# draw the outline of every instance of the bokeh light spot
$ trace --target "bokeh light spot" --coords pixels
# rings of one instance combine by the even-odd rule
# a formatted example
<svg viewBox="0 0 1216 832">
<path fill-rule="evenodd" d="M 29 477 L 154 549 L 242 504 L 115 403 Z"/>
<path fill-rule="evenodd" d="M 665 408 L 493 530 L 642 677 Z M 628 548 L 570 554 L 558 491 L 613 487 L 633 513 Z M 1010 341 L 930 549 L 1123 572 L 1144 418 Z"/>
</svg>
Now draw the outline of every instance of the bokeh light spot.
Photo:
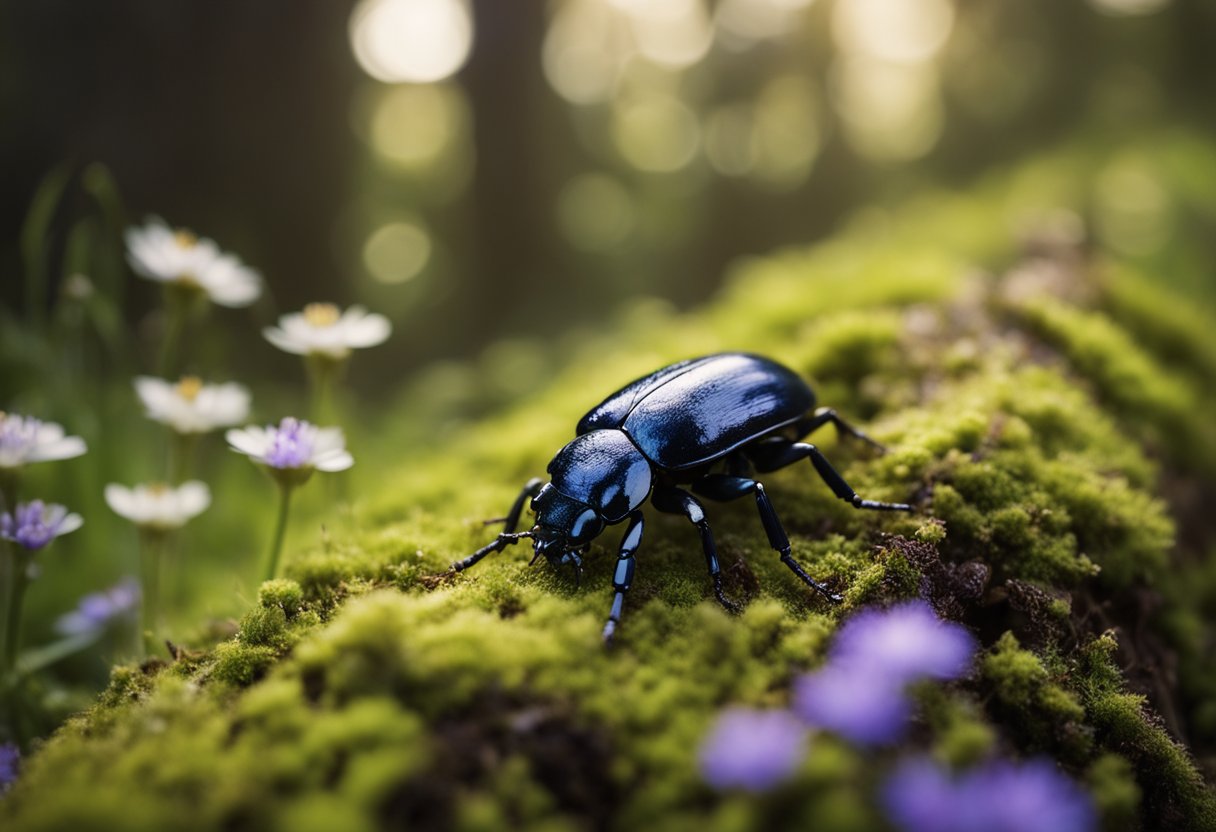
<svg viewBox="0 0 1216 832">
<path fill-rule="evenodd" d="M 702 0 L 664 0 L 660 2 L 632 0 L 613 0 L 614 4 L 620 6 L 628 15 L 632 31 L 640 53 L 654 63 L 672 69 L 686 68 L 700 61 L 708 52 L 713 40 L 713 29 Z"/>
<path fill-rule="evenodd" d="M 942 48 L 950 33 L 954 20 L 953 7 L 948 0 L 837 0 L 833 9 L 833 31 L 839 46 L 846 52 L 899 63 L 915 63 L 929 60 Z"/>
<path fill-rule="evenodd" d="M 408 168 L 422 167 L 431 163 L 443 154 L 445 148 L 453 139 L 460 116 L 460 104 L 446 87 L 434 85 L 396 87 L 386 92 L 376 107 L 372 117 L 370 134 L 373 146 L 380 155 L 392 162 Z"/>
<path fill-rule="evenodd" d="M 1131 16 L 1152 14 L 1160 11 L 1169 6 L 1171 0 L 1089 0 L 1090 5 L 1101 12 L 1116 16 Z"/>
<path fill-rule="evenodd" d="M 875 161 L 906 161 L 918 158 L 930 151 L 942 133 L 943 112 L 936 70 L 932 64 L 904 65 L 863 58 L 852 58 L 836 64 L 833 81 L 834 105 L 841 116 L 847 141 L 857 152 Z"/>
<path fill-rule="evenodd" d="M 547 80 L 556 92 L 571 103 L 587 105 L 603 102 L 611 98 L 625 61 L 636 52 L 628 28 L 616 13 L 600 0 L 571 0 L 559 8 L 548 28 L 542 50 L 543 69 Z"/>
<path fill-rule="evenodd" d="M 563 188 L 559 196 L 557 208 L 559 226 L 567 239 L 574 247 L 591 251 L 602 251 L 612 249 L 626 240 L 634 225 L 635 206 L 630 195 L 617 179 L 604 174 L 583 174 L 570 180 Z"/>
<path fill-rule="evenodd" d="M 396 221 L 377 228 L 367 239 L 363 248 L 363 262 L 369 273 L 375 280 L 387 284 L 400 284 L 414 278 L 423 270 L 430 258 L 432 247 L 430 235 L 416 222 Z"/>
<path fill-rule="evenodd" d="M 754 135 L 755 163 L 751 173 L 754 179 L 769 186 L 782 189 L 795 187 L 805 181 L 820 148 L 820 133 L 817 92 L 810 80 L 801 76 L 790 75 L 776 78 L 766 84 L 757 101 Z"/>
<path fill-rule="evenodd" d="M 619 102 L 613 114 L 613 137 L 619 151 L 626 161 L 639 170 L 659 173 L 676 171 L 688 165 L 694 157 L 700 144 L 700 129 L 695 116 L 689 108 L 672 96 L 657 94 L 644 94 L 633 100 Z"/>
<path fill-rule="evenodd" d="M 352 12 L 349 28 L 352 48 L 361 67 L 371 76 L 386 83 L 410 82 L 425 83 L 441 80 L 455 73 L 467 60 L 472 45 L 473 27 L 469 11 L 463 0 L 362 0 Z"/>
</svg>

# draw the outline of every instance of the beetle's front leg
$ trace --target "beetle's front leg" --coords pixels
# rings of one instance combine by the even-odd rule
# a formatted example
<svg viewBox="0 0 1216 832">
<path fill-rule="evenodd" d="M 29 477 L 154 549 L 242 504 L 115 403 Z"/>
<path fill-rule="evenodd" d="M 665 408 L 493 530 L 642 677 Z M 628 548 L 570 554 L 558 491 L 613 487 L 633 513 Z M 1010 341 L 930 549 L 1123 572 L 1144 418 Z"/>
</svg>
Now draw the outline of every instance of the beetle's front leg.
<svg viewBox="0 0 1216 832">
<path fill-rule="evenodd" d="M 622 539 L 613 580 L 615 595 L 608 619 L 603 630 L 603 639 L 606 645 L 611 645 L 616 628 L 620 623 L 625 595 L 630 589 L 636 567 L 635 554 L 640 544 L 643 530 L 643 514 L 636 510 L 630 513 L 630 522 Z"/>
<path fill-rule="evenodd" d="M 536 496 L 543 486 L 544 482 L 541 478 L 531 478 L 523 487 L 505 517 L 494 518 L 484 521 L 485 526 L 500 522 L 504 523 L 504 532 L 511 533 L 516 531 L 526 501 L 530 500 Z"/>
</svg>

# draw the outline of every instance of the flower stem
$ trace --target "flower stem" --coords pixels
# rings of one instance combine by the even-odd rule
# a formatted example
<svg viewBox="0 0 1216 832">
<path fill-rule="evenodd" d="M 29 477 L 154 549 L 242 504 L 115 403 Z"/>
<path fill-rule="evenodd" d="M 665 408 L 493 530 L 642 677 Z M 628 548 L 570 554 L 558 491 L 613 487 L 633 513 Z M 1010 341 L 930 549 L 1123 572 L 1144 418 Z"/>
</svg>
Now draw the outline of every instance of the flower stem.
<svg viewBox="0 0 1216 832">
<path fill-rule="evenodd" d="M 14 469 L 0 469 L 0 511 L 15 512 L 18 495 L 19 473 Z"/>
<path fill-rule="evenodd" d="M 276 577 L 282 548 L 284 543 L 288 520 L 290 503 L 293 490 L 291 485 L 280 483 L 280 501 L 274 534 L 270 548 L 263 580 L 271 580 Z"/>
<path fill-rule="evenodd" d="M 159 367 L 160 375 L 164 378 L 170 378 L 175 371 L 178 347 L 186 326 L 191 299 L 189 290 L 173 285 L 166 287 L 165 298 L 165 312 L 167 319 Z"/>
<path fill-rule="evenodd" d="M 10 587 L 4 641 L 2 675 L 6 687 L 15 686 L 15 665 L 20 642 L 21 616 L 24 596 L 28 581 L 29 557 L 16 546 L 10 545 Z"/>
<path fill-rule="evenodd" d="M 341 365 L 333 359 L 312 354 L 306 358 L 311 397 L 311 417 L 314 424 L 323 425 L 333 424 L 334 419 L 334 391 L 335 383 Z"/>
<path fill-rule="evenodd" d="M 198 434 L 182 434 L 173 432 L 170 444 L 168 466 L 168 482 L 172 485 L 180 484 L 190 477 L 193 468 L 194 454 L 198 438 Z"/>
<path fill-rule="evenodd" d="M 160 645 L 159 606 L 160 563 L 164 553 L 165 534 L 161 532 L 148 531 L 141 534 L 140 546 L 142 581 L 142 610 L 140 631 L 142 636 L 141 642 L 142 654 L 146 657 L 155 652 Z"/>
</svg>

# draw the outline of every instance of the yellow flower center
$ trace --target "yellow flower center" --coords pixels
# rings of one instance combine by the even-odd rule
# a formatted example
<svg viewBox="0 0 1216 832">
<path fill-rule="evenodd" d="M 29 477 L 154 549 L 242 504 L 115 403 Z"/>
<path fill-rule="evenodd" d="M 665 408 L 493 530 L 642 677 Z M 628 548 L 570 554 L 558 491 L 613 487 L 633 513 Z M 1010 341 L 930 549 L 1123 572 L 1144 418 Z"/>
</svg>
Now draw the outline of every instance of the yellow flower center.
<svg viewBox="0 0 1216 832">
<path fill-rule="evenodd" d="M 169 492 L 170 488 L 166 483 L 160 482 L 153 482 L 148 485 L 148 492 L 153 495 L 160 496 Z"/>
<path fill-rule="evenodd" d="M 185 229 L 177 229 L 174 233 L 174 239 L 177 245 L 183 249 L 189 249 L 194 247 L 198 241 L 197 235 L 190 231 Z"/>
<path fill-rule="evenodd" d="M 335 325 L 340 317 L 339 308 L 329 303 L 310 303 L 304 307 L 303 314 L 306 322 L 315 327 L 326 327 Z"/>
<path fill-rule="evenodd" d="M 193 402 L 199 394 L 203 386 L 202 382 L 197 376 L 183 376 L 175 387 L 178 396 L 189 402 Z"/>
</svg>

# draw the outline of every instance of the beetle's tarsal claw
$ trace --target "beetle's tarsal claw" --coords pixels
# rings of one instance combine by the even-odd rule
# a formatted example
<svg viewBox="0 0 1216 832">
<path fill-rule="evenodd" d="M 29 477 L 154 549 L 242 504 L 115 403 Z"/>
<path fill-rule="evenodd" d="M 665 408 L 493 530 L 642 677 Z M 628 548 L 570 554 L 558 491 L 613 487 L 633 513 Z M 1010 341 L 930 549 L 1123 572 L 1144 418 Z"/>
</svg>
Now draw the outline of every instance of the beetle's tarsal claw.
<svg viewBox="0 0 1216 832">
<path fill-rule="evenodd" d="M 536 551 L 533 556 L 529 563 L 529 566 L 534 566 L 538 562 L 541 557 L 542 553 L 541 551 Z"/>
</svg>

